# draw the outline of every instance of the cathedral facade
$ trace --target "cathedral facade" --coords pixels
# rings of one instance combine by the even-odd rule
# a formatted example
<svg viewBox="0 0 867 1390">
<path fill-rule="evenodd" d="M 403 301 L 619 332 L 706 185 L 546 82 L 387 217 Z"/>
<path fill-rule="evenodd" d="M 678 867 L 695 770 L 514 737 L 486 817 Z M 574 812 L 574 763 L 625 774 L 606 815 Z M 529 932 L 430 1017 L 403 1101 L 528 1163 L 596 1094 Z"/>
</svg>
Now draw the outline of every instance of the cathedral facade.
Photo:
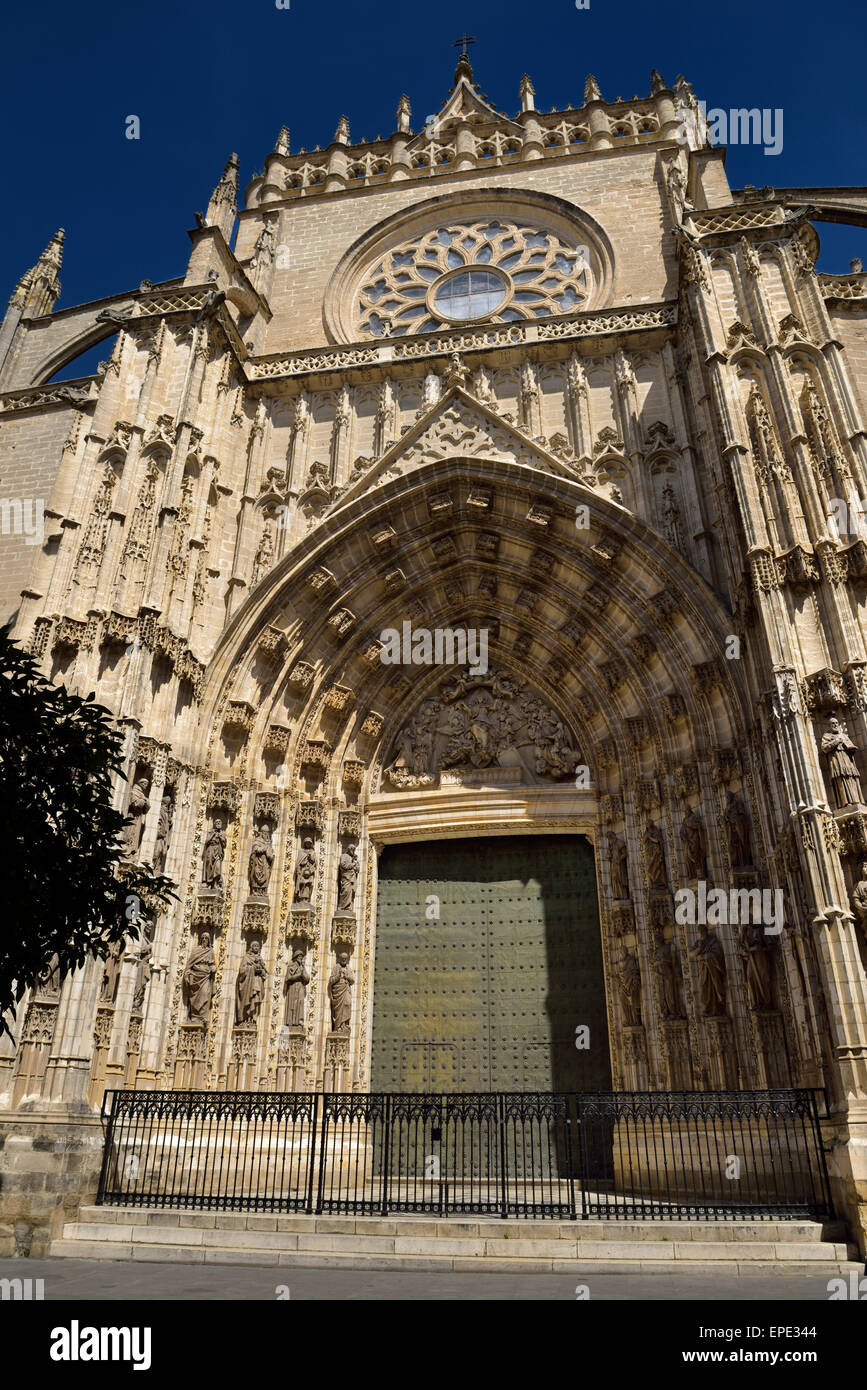
<svg viewBox="0 0 867 1390">
<path fill-rule="evenodd" d="M 94 1114 L 107 1088 L 324 1091 L 490 1089 L 742 1090 L 818 1087 L 835 1202 L 858 1231 L 867 1205 L 867 987 L 862 919 L 866 916 L 867 540 L 867 275 L 816 273 L 818 215 L 864 222 L 866 190 L 732 190 L 688 84 L 653 74 L 649 96 L 609 102 L 589 77 L 581 105 L 542 114 L 526 76 L 514 117 L 493 108 L 462 55 L 445 105 L 416 131 L 404 96 L 390 137 L 355 142 L 343 117 L 328 148 L 293 153 L 286 128 L 238 203 L 238 160 L 232 156 L 196 228 L 182 276 L 57 312 L 62 232 L 18 284 L 0 332 L 3 611 L 48 676 L 109 706 L 125 738 L 125 854 L 167 872 L 179 895 L 123 953 L 33 991 L 0 1049 L 0 1116 Z M 95 376 L 54 381 L 67 362 L 103 338 L 113 342 Z"/>
</svg>

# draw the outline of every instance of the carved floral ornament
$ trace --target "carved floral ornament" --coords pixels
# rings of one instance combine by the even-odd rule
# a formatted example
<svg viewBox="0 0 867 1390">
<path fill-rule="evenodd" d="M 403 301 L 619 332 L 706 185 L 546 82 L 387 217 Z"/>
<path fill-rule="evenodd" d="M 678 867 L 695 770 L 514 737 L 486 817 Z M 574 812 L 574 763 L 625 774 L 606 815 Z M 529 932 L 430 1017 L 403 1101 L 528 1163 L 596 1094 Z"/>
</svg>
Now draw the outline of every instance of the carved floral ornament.
<svg viewBox="0 0 867 1390">
<path fill-rule="evenodd" d="M 581 757 L 572 743 L 572 736 L 557 713 L 516 677 L 501 672 L 475 673 L 461 670 L 443 681 L 437 694 L 425 699 L 396 737 L 393 759 L 385 772 L 386 783 L 403 790 L 434 786 L 443 771 L 466 772 L 483 769 L 511 769 L 521 781 L 562 780 L 572 777 Z"/>
</svg>

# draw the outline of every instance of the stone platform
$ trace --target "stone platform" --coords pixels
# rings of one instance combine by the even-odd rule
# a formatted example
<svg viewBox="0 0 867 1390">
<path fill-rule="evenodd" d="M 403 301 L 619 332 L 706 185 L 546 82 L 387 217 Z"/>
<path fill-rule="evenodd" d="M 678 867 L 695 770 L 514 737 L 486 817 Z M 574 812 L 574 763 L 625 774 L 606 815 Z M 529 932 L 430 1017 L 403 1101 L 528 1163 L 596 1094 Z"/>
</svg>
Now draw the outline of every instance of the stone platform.
<svg viewBox="0 0 867 1390">
<path fill-rule="evenodd" d="M 689 1272 L 712 1264 L 720 1273 L 769 1272 L 847 1274 L 851 1270 L 862 1271 L 841 1224 L 804 1221 L 567 1221 L 502 1220 L 475 1217 L 271 1215 L 93 1206 L 80 1209 L 79 1220 L 65 1224 L 62 1237 L 51 1242 L 50 1255 L 63 1258 L 250 1265 L 307 1268 L 335 1267 L 398 1270 L 569 1273 L 581 1272 Z"/>
</svg>

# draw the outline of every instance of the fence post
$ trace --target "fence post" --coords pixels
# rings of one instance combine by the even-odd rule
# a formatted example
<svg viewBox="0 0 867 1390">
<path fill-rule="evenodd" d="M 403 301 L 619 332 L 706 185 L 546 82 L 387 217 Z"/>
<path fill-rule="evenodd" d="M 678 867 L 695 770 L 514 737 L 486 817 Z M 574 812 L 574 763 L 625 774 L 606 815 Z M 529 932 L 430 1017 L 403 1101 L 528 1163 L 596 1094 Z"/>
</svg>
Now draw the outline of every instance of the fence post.
<svg viewBox="0 0 867 1390">
<path fill-rule="evenodd" d="M 387 1094 L 384 1098 L 384 1110 L 381 1173 L 381 1200 L 380 1211 L 382 1216 L 386 1216 L 388 1212 L 388 1181 L 391 1157 L 390 1149 L 391 1129 L 391 1096 Z"/>
<path fill-rule="evenodd" d="M 506 1164 L 505 1104 L 503 1093 L 497 1093 L 497 1109 L 499 1140 L 501 1186 L 501 1217 L 506 1218 L 508 1214 L 508 1198 Z"/>
<path fill-rule="evenodd" d="M 317 1126 L 319 1093 L 314 1091 L 311 1096 L 313 1100 L 311 1118 L 310 1150 L 308 1168 L 308 1190 L 306 1208 L 307 1214 L 314 1214 L 314 1187 L 317 1147 Z"/>
<path fill-rule="evenodd" d="M 104 1146 L 96 1199 L 96 1205 L 102 1205 L 104 1200 L 107 1170 L 111 1149 L 111 1144 L 113 1135 L 115 1102 L 118 1092 L 115 1090 L 104 1092 L 101 1109 L 101 1120 L 105 1121 L 106 1101 L 110 1096 L 111 1100 L 107 1127 L 104 1134 Z"/>
</svg>

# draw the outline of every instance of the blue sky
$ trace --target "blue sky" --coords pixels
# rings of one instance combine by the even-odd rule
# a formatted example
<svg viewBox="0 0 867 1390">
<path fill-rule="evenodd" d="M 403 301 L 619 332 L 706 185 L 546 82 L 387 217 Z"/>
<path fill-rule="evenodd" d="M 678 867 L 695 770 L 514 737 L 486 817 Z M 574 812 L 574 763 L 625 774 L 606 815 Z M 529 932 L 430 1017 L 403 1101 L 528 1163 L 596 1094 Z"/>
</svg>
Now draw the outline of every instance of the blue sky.
<svg viewBox="0 0 867 1390">
<path fill-rule="evenodd" d="M 783 108 L 785 143 L 776 157 L 750 147 L 730 147 L 727 166 L 732 185 L 867 184 L 863 93 L 867 6 L 835 0 L 816 5 L 745 0 L 714 6 L 617 0 L 590 0 L 589 10 L 577 10 L 573 0 L 469 2 L 351 4 L 295 0 L 280 10 L 274 0 L 136 5 L 92 3 L 85 8 L 50 1 L 7 9 L 3 22 L 7 64 L 0 96 L 0 115 L 9 199 L 0 237 L 4 297 L 60 224 L 67 228 L 61 307 L 134 288 L 144 276 L 156 282 L 184 272 L 194 211 L 202 209 L 231 149 L 240 153 L 242 186 L 261 167 L 282 123 L 291 128 L 292 149 L 329 144 L 341 113 L 349 116 L 353 140 L 392 132 L 399 94 L 408 92 L 415 130 L 439 107 L 450 86 L 456 57 L 451 41 L 466 29 L 478 39 L 470 51 L 478 83 L 495 105 L 511 113 L 518 109 L 520 76 L 530 72 L 541 109 L 581 104 L 585 74 L 593 71 L 606 98 L 648 93 L 652 66 L 671 82 L 682 71 L 709 107 Z M 867 229 L 822 226 L 821 269 L 843 272 L 854 255 L 867 259 Z M 141 120 L 141 140 L 125 139 L 125 118 L 133 113 Z"/>
</svg>

